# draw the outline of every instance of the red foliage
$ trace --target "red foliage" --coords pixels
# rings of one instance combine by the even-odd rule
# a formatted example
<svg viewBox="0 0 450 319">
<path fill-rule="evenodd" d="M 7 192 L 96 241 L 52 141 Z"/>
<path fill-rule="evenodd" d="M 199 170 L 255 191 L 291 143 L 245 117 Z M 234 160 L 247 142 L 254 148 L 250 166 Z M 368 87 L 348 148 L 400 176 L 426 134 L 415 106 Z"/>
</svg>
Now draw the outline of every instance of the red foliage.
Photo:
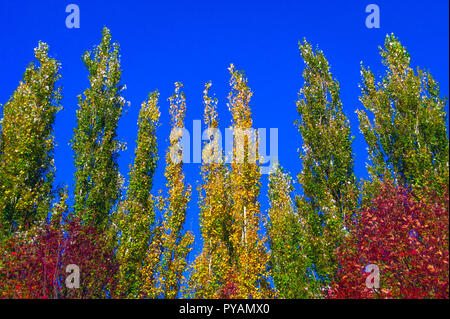
<svg viewBox="0 0 450 319">
<path fill-rule="evenodd" d="M 236 282 L 236 275 L 234 274 L 229 274 L 226 283 L 222 286 L 219 294 L 219 298 L 222 299 L 231 299 L 235 298 L 238 294 L 238 286 Z"/>
<path fill-rule="evenodd" d="M 0 244 L 1 254 L 0 280 L 2 283 L 0 291 L 0 297 L 5 298 L 49 298 L 56 297 L 58 289 L 57 286 L 59 271 L 61 233 L 48 226 L 34 228 L 26 232 L 18 232 L 13 237 L 6 240 Z"/>
<path fill-rule="evenodd" d="M 62 259 L 65 267 L 70 264 L 76 264 L 80 269 L 80 289 L 69 289 L 62 285 L 61 293 L 62 297 L 69 298 L 103 298 L 107 297 L 109 292 L 114 289 L 114 281 L 118 266 L 115 262 L 114 250 L 102 231 L 97 230 L 94 226 L 83 226 L 78 220 L 68 222 L 67 240 L 64 243 L 62 251 Z"/>
<path fill-rule="evenodd" d="M 102 232 L 98 231 L 93 227 L 82 225 L 79 220 L 73 220 L 64 225 L 66 232 L 52 225 L 46 225 L 39 227 L 35 227 L 25 232 L 17 232 L 13 237 L 0 242 L 0 280 L 2 284 L 0 290 L 0 298 L 88 298 L 105 297 L 112 287 L 111 283 L 117 268 L 114 259 L 113 249 L 109 248 Z M 69 289 L 65 287 L 65 279 L 67 275 L 65 269 L 68 264 L 77 264 L 80 269 L 80 289 Z"/>
<path fill-rule="evenodd" d="M 449 198 L 447 185 L 444 198 L 431 193 L 420 199 L 416 199 L 413 193 L 400 187 L 385 184 L 378 195 L 372 202 L 372 207 L 363 210 L 353 223 L 351 234 L 337 252 L 338 259 L 341 266 L 336 280 L 330 291 L 330 298 L 449 298 Z M 364 272 L 367 264 L 374 264 L 378 266 L 380 271 L 380 289 L 370 289 L 366 287 L 366 279 L 369 274 Z"/>
</svg>

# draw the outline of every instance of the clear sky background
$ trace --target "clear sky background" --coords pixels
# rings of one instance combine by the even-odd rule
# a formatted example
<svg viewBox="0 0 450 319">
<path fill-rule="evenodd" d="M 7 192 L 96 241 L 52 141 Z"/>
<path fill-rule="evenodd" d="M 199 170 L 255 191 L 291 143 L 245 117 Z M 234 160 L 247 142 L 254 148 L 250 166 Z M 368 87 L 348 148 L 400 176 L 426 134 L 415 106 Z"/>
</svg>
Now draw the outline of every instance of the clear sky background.
<svg viewBox="0 0 450 319">
<path fill-rule="evenodd" d="M 331 65 L 331 71 L 340 83 L 344 112 L 349 117 L 354 137 L 355 171 L 358 178 L 367 178 L 365 164 L 367 157 L 366 144 L 361 134 L 355 110 L 362 107 L 359 101 L 360 65 L 361 60 L 380 76 L 384 71 L 377 46 L 383 45 L 386 34 L 394 32 L 411 54 L 413 67 L 418 66 L 430 72 L 440 84 L 442 96 L 449 97 L 449 1 L 298 1 L 173 1 L 82 1 L 78 0 L 28 1 L 0 0 L 0 104 L 6 103 L 21 79 L 26 67 L 33 59 L 33 50 L 41 39 L 50 45 L 50 54 L 62 63 L 63 110 L 56 117 L 55 133 L 57 145 L 55 155 L 57 171 L 56 184 L 67 184 L 73 189 L 74 165 L 69 141 L 76 123 L 77 96 L 88 87 L 88 74 L 81 60 L 82 53 L 100 43 L 102 26 L 110 28 L 113 40 L 120 43 L 123 73 L 122 82 L 128 87 L 123 96 L 132 103 L 119 123 L 119 139 L 127 143 L 128 149 L 120 154 L 120 172 L 127 177 L 134 153 L 139 107 L 150 91 L 160 90 L 161 125 L 158 132 L 159 159 L 153 192 L 164 187 L 164 155 L 168 146 L 169 126 L 168 98 L 173 92 L 175 81 L 184 83 L 187 100 L 186 128 L 192 131 L 192 121 L 203 117 L 202 94 L 205 82 L 211 81 L 218 100 L 221 128 L 229 127 L 231 120 L 227 105 L 229 74 L 227 70 L 230 63 L 245 71 L 254 94 L 251 103 L 255 128 L 278 128 L 279 139 L 278 148 L 280 164 L 294 177 L 300 172 L 300 162 L 297 149 L 301 147 L 299 134 L 293 123 L 297 117 L 295 101 L 303 82 L 301 75 L 304 65 L 298 50 L 298 41 L 305 37 L 311 44 L 320 46 Z M 193 191 L 185 227 L 196 235 L 194 251 L 190 256 L 190 261 L 198 254 L 201 244 L 198 222 L 197 186 L 200 180 L 200 164 L 185 164 L 185 173 Z M 366 6 L 372 2 L 380 6 L 380 29 L 369 29 L 365 26 Z M 80 29 L 68 29 L 65 24 L 67 14 L 64 9 L 72 2 L 80 7 Z M 263 214 L 268 210 L 267 176 L 263 176 L 260 199 Z M 296 183 L 297 194 L 301 191 Z"/>
</svg>

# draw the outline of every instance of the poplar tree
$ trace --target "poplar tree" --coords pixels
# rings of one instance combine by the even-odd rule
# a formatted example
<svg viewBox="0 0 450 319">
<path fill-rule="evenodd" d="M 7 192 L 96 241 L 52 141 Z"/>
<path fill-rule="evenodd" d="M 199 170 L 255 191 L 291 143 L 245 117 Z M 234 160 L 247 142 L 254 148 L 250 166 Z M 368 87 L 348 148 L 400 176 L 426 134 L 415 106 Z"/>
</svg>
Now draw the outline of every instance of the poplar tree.
<svg viewBox="0 0 450 319">
<path fill-rule="evenodd" d="M 310 261 L 304 253 L 303 247 L 305 243 L 304 231 L 301 219 L 296 211 L 292 193 L 294 189 L 292 183 L 292 178 L 277 164 L 269 176 L 268 195 L 270 203 L 268 214 L 267 230 L 269 237 L 269 242 L 271 251 L 270 260 L 270 264 L 271 272 L 276 290 L 279 297 L 284 299 L 303 298 L 308 298 L 308 292 L 305 288 L 305 283 L 308 279 L 307 276 L 308 268 L 311 267 Z"/>
<path fill-rule="evenodd" d="M 109 217 L 110 211 L 115 205 L 119 197 L 122 181 L 117 163 L 118 153 L 123 147 L 117 139 L 117 127 L 125 101 L 121 94 L 124 87 L 120 84 L 121 76 L 119 45 L 111 42 L 110 31 L 105 27 L 102 33 L 101 43 L 91 52 L 86 52 L 83 57 L 83 61 L 89 73 L 90 87 L 84 91 L 84 97 L 78 96 L 77 124 L 72 141 L 72 145 L 76 170 L 75 175 L 75 196 L 74 213 L 84 221 L 104 227 Z"/>
<path fill-rule="evenodd" d="M 237 298 L 266 298 L 271 296 L 272 292 L 268 284 L 268 266 L 269 256 L 265 247 L 267 237 L 260 237 L 260 205 L 258 201 L 261 174 L 257 149 L 257 133 L 252 128 L 251 110 L 249 104 L 253 93 L 247 84 L 247 79 L 242 71 L 235 70 L 233 63 L 229 70 L 231 75 L 230 84 L 231 88 L 228 106 L 232 116 L 232 126 L 234 137 L 230 179 L 232 191 L 231 197 L 232 201 L 232 221 L 231 240 L 235 267 L 234 272 Z"/>
<path fill-rule="evenodd" d="M 182 285 L 185 281 L 184 274 L 187 268 L 187 257 L 192 248 L 194 237 L 192 233 L 183 231 L 183 226 L 185 222 L 187 206 L 191 195 L 191 187 L 185 183 L 185 177 L 183 173 L 183 152 L 182 141 L 185 115 L 186 111 L 185 95 L 182 91 L 183 85 L 177 81 L 175 85 L 175 93 L 169 98 L 170 106 L 171 124 L 170 145 L 166 155 L 166 165 L 165 176 L 167 181 L 168 197 L 159 197 L 157 207 L 164 212 L 164 220 L 155 227 L 155 235 L 149 247 L 146 264 L 144 268 L 144 284 L 142 293 L 145 297 L 173 299 L 178 297 Z"/>
<path fill-rule="evenodd" d="M 30 226 L 33 222 L 45 219 L 50 209 L 54 196 L 52 188 L 55 172 L 53 155 L 55 143 L 53 133 L 53 127 L 56 113 L 61 109 L 60 104 L 61 97 L 60 88 L 55 85 L 60 76 L 60 62 L 48 56 L 49 48 L 47 44 L 40 42 L 34 53 L 37 62 L 32 62 L 26 69 L 23 79 L 9 100 L 3 107 L 0 138 L 0 225 L 2 233 L 10 233 L 20 228 Z"/>
<path fill-rule="evenodd" d="M 217 110 L 217 99 L 211 98 L 208 93 L 212 83 L 207 83 L 203 92 L 204 114 L 204 122 L 207 128 L 206 132 L 207 138 L 202 153 L 202 165 L 201 169 L 202 183 L 199 187 L 200 224 L 203 246 L 201 253 L 195 260 L 191 274 L 190 287 L 194 298 L 219 298 L 221 290 L 233 271 L 232 266 L 232 249 L 230 238 L 232 221 L 231 216 L 231 197 L 230 172 L 225 163 L 221 146 L 221 137 L 219 131 L 219 122 Z"/>
<path fill-rule="evenodd" d="M 356 181 L 353 170 L 352 138 L 350 134 L 350 126 L 348 118 L 343 113 L 339 84 L 332 76 L 329 64 L 321 50 L 313 50 L 311 45 L 305 41 L 299 44 L 300 52 L 306 65 L 303 72 L 304 85 L 299 94 L 297 109 L 299 116 L 297 123 L 302 138 L 303 150 L 300 155 L 302 162 L 302 170 L 298 177 L 299 182 L 303 189 L 303 196 L 297 197 L 296 202 L 299 214 L 305 223 L 305 244 L 303 248 L 311 263 L 308 274 L 311 279 L 307 286 L 311 297 L 319 297 L 332 279 L 337 269 L 335 251 L 346 232 L 345 219 L 350 217 L 357 206 L 358 193 Z"/>
<path fill-rule="evenodd" d="M 433 184 L 439 189 L 442 182 L 448 183 L 449 140 L 446 125 L 446 115 L 445 111 L 446 99 L 440 97 L 439 85 L 429 73 L 417 68 L 416 73 L 410 66 L 411 58 L 408 51 L 393 34 L 386 37 L 384 48 L 379 48 L 383 63 L 386 68 L 386 73 L 379 83 L 370 69 L 361 66 L 362 82 L 360 100 L 366 110 L 357 111 L 360 123 L 360 129 L 363 134 L 368 145 L 370 164 L 368 168 L 369 173 L 375 187 L 384 179 L 391 180 L 398 184 L 405 186 L 420 187 Z"/>
<path fill-rule="evenodd" d="M 156 130 L 159 122 L 160 114 L 158 103 L 159 93 L 155 91 L 149 95 L 149 99 L 142 104 L 138 121 L 138 132 L 135 153 L 134 164 L 129 174 L 129 184 L 127 192 L 127 199 L 120 204 L 119 217 L 120 243 L 117 250 L 117 258 L 120 266 L 118 276 L 118 296 L 122 297 L 137 298 L 140 292 L 140 288 L 143 281 L 142 270 L 152 233 L 151 229 L 155 222 L 154 201 L 151 195 L 154 174 L 158 161 Z"/>
</svg>

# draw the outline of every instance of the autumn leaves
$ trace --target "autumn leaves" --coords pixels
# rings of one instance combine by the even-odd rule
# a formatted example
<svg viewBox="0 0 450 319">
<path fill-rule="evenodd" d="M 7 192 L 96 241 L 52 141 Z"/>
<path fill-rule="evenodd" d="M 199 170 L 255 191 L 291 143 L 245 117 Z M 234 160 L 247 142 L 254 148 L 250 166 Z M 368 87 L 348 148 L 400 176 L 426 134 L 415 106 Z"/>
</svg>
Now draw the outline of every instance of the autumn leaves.
<svg viewBox="0 0 450 319">
<path fill-rule="evenodd" d="M 299 47 L 305 66 L 303 73 L 304 83 L 297 103 L 298 119 L 296 123 L 302 139 L 301 168 L 297 178 L 302 190 L 296 194 L 291 177 L 278 164 L 269 176 L 269 208 L 266 216 L 260 205 L 261 165 L 257 144 L 246 134 L 233 141 L 232 154 L 224 154 L 219 146 L 219 114 L 211 83 L 207 83 L 203 93 L 204 121 L 208 135 L 202 152 L 201 181 L 198 185 L 202 249 L 190 265 L 188 261 L 195 235 L 184 227 L 188 207 L 193 191 L 184 174 L 181 142 L 187 107 L 182 84 L 177 82 L 172 96 L 168 99 L 172 130 L 165 158 L 165 192 L 154 193 L 162 186 L 152 183 L 158 160 L 157 133 L 160 120 L 160 97 L 157 91 L 150 93 L 139 112 L 136 146 L 126 189 L 117 162 L 122 145 L 117 136 L 117 126 L 126 102 L 122 95 L 119 46 L 111 41 L 109 30 L 105 28 L 99 46 L 83 55 L 90 85 L 78 99 L 77 122 L 71 144 L 74 152 L 75 174 L 74 204 L 70 207 L 66 188 L 54 190 L 52 185 L 54 177 L 52 128 L 61 97 L 58 86 L 59 63 L 48 56 L 48 47 L 41 42 L 35 53 L 39 65 L 31 64 L 11 99 L 4 105 L 0 142 L 0 185 L 1 248 L 0 280 L 4 283 L 1 293 L 3 297 L 64 298 L 247 298 L 448 297 L 448 242 L 448 178 L 448 141 L 443 100 L 433 77 L 420 70 L 413 72 L 407 51 L 394 36 L 388 36 L 381 54 L 388 72 L 378 84 L 370 69 L 362 68 L 361 101 L 365 110 L 358 111 L 361 131 L 369 147 L 369 180 L 359 182 L 355 176 L 350 123 L 343 111 L 339 84 L 332 74 L 324 53 L 303 40 Z M 228 104 L 234 130 L 245 132 L 253 127 L 251 104 L 252 91 L 243 72 L 231 65 Z M 365 281 L 362 272 L 368 262 L 380 265 L 382 291 L 370 291 L 361 286 Z M 63 288 L 63 270 L 67 263 L 80 265 L 81 272 L 80 292 Z M 22 260 L 33 260 L 31 266 Z M 223 159 L 231 155 L 231 163 Z"/>
</svg>

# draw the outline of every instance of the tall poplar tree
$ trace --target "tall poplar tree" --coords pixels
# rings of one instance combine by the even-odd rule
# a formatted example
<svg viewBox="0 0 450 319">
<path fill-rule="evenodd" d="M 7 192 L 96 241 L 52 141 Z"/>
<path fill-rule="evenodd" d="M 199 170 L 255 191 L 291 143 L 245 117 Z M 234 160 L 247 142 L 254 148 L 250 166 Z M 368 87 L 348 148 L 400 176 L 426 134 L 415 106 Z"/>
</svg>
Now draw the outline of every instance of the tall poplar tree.
<svg viewBox="0 0 450 319">
<path fill-rule="evenodd" d="M 303 248 L 312 265 L 309 270 L 310 284 L 309 291 L 311 297 L 318 297 L 328 285 L 337 270 L 337 265 L 334 251 L 346 233 L 345 219 L 351 216 L 357 206 L 358 194 L 356 181 L 353 170 L 352 140 L 349 121 L 343 112 L 342 105 L 339 95 L 340 90 L 338 82 L 332 77 L 329 64 L 321 50 L 313 50 L 311 45 L 305 40 L 299 46 L 301 55 L 306 65 L 303 72 L 304 85 L 300 92 L 297 107 L 299 118 L 297 122 L 303 144 L 303 151 L 300 155 L 302 162 L 302 170 L 298 177 L 299 182 L 303 189 L 303 196 L 298 197 L 296 202 L 300 216 L 305 222 L 305 236 L 306 242 Z"/>
<path fill-rule="evenodd" d="M 235 70 L 234 65 L 230 65 L 229 71 L 231 75 L 230 84 L 231 88 L 228 106 L 232 116 L 232 126 L 234 137 L 230 179 L 232 191 L 232 225 L 231 238 L 235 267 L 234 274 L 237 293 L 235 297 L 242 298 L 268 298 L 272 293 L 268 283 L 268 266 L 269 256 L 265 247 L 267 237 L 260 238 L 260 206 L 258 199 L 260 188 L 260 179 L 261 175 L 257 147 L 257 135 L 255 131 L 251 132 L 253 123 L 249 103 L 253 93 L 247 84 L 247 80 L 242 71 Z"/>
<path fill-rule="evenodd" d="M 171 121 L 170 147 L 166 154 L 166 166 L 165 175 L 167 182 L 168 194 L 166 198 L 159 197 L 157 206 L 164 212 L 164 219 L 155 229 L 155 235 L 150 245 L 144 270 L 144 283 L 142 293 L 145 297 L 173 299 L 178 297 L 183 283 L 185 279 L 183 275 L 187 268 L 187 257 L 192 248 L 194 237 L 190 231 L 184 233 L 183 228 L 185 222 L 187 206 L 191 195 L 191 187 L 185 183 L 185 177 L 183 173 L 183 150 L 182 143 L 184 123 L 186 109 L 185 96 L 182 91 L 183 85 L 177 81 L 174 94 L 169 98 Z"/>
<path fill-rule="evenodd" d="M 301 219 L 296 211 L 292 195 L 293 191 L 292 179 L 278 164 L 269 175 L 268 196 L 269 194 L 270 206 L 268 212 L 268 219 L 267 228 L 271 250 L 270 261 L 271 272 L 276 290 L 279 297 L 288 299 L 297 298 L 307 298 L 309 295 L 305 284 L 308 280 L 308 270 L 311 266 L 310 259 L 306 256 L 303 248 L 305 244 L 304 230 Z"/>
<path fill-rule="evenodd" d="M 77 124 L 72 141 L 76 171 L 75 176 L 75 202 L 74 209 L 75 215 L 87 222 L 93 222 L 97 225 L 104 227 L 109 217 L 111 210 L 118 200 L 122 183 L 117 162 L 118 153 L 123 147 L 117 139 L 117 126 L 126 100 L 120 95 L 124 87 L 120 84 L 121 76 L 119 45 L 111 42 L 111 36 L 109 30 L 105 27 L 102 33 L 101 43 L 91 52 L 86 52 L 83 57 L 83 61 L 89 72 L 90 87 L 84 91 L 84 97 L 78 96 L 79 108 L 77 112 Z"/>
<path fill-rule="evenodd" d="M 366 110 L 357 111 L 360 123 L 360 129 L 363 134 L 368 145 L 369 157 L 371 161 L 368 170 L 375 186 L 379 180 L 388 179 L 404 186 L 422 187 L 433 184 L 439 189 L 442 182 L 448 183 L 448 176 L 449 144 L 445 110 L 446 100 L 440 97 L 439 85 L 430 74 L 418 68 L 416 72 L 410 66 L 411 58 L 405 47 L 400 42 L 393 34 L 386 37 L 384 49 L 380 47 L 380 53 L 383 63 L 386 68 L 386 73 L 380 82 L 376 82 L 374 74 L 367 68 L 361 67 L 362 80 L 360 100 Z M 366 112 L 372 115 L 372 121 Z"/>
<path fill-rule="evenodd" d="M 53 127 L 56 113 L 60 110 L 60 102 L 61 98 L 60 89 L 56 87 L 56 83 L 60 76 L 60 63 L 48 55 L 49 49 L 47 44 L 40 42 L 34 52 L 36 60 L 27 67 L 22 80 L 10 99 L 3 107 L 0 138 L 0 225 L 2 233 L 9 233 L 21 227 L 26 227 L 35 221 L 45 219 L 50 209 L 53 198 L 52 184 L 54 180 L 55 171 L 53 155 L 55 143 L 53 133 Z"/>
<path fill-rule="evenodd" d="M 119 229 L 121 233 L 117 254 L 119 265 L 118 289 L 117 294 L 121 297 L 137 298 L 140 293 L 140 288 L 143 281 L 142 272 L 149 243 L 152 234 L 151 229 L 155 222 L 154 201 L 150 193 L 153 185 L 153 177 L 158 160 L 156 130 L 159 122 L 160 114 L 158 103 L 159 93 L 155 91 L 149 95 L 149 99 L 142 104 L 138 121 L 138 132 L 134 163 L 129 175 L 129 183 L 126 200 L 121 203 L 119 209 Z"/>
<path fill-rule="evenodd" d="M 217 99 L 211 98 L 208 93 L 212 83 L 207 83 L 203 92 L 204 114 L 204 120 L 207 130 L 207 136 L 202 153 L 202 164 L 201 171 L 203 183 L 199 186 L 200 210 L 200 225 L 203 243 L 202 251 L 195 261 L 191 275 L 190 286 L 194 298 L 219 298 L 222 289 L 233 272 L 232 265 L 232 248 L 230 239 L 232 219 L 231 214 L 231 198 L 230 172 L 225 163 L 221 146 L 221 137 L 219 131 L 219 122 L 217 110 Z"/>
</svg>

